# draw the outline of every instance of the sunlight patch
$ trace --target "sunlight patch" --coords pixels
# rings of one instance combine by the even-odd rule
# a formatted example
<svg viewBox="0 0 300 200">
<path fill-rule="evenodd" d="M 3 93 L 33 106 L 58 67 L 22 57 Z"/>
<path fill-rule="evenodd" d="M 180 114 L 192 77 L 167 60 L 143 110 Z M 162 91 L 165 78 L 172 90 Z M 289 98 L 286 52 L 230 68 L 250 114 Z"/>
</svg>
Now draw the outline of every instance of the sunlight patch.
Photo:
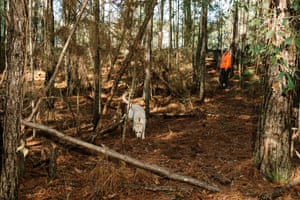
<svg viewBox="0 0 300 200">
<path fill-rule="evenodd" d="M 243 115 L 239 115 L 238 118 L 243 120 L 247 120 L 251 119 L 251 116 L 250 115 L 242 114 Z"/>
</svg>

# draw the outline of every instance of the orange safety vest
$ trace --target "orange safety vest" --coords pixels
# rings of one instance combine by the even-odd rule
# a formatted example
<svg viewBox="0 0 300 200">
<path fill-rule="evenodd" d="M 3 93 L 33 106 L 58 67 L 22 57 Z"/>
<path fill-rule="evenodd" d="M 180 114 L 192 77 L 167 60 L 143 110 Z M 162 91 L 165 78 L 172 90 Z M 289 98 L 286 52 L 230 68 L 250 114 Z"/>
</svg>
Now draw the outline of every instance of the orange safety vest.
<svg viewBox="0 0 300 200">
<path fill-rule="evenodd" d="M 231 68 L 231 55 L 230 51 L 227 51 L 227 53 L 226 51 L 222 57 L 220 65 L 220 68 L 223 69 L 227 70 Z"/>
</svg>

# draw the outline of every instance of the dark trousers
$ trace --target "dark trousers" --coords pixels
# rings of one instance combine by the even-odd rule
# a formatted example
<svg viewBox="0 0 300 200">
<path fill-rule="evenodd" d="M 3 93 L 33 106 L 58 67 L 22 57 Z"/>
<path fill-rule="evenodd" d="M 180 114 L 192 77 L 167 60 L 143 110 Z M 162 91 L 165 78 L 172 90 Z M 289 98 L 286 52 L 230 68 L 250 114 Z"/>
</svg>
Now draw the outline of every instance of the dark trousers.
<svg viewBox="0 0 300 200">
<path fill-rule="evenodd" d="M 219 79 L 220 87 L 223 88 L 227 88 L 229 85 L 229 74 L 231 70 L 232 69 L 226 69 L 228 70 L 222 69 L 221 70 Z"/>
</svg>

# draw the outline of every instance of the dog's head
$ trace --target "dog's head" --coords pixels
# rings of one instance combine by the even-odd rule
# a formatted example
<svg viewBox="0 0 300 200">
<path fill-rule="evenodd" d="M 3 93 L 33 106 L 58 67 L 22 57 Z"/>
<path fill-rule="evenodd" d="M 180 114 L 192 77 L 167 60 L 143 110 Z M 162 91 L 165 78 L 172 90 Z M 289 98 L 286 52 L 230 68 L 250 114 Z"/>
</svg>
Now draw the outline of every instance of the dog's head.
<svg viewBox="0 0 300 200">
<path fill-rule="evenodd" d="M 133 124 L 135 125 L 134 126 L 133 129 L 135 133 L 137 138 L 141 138 L 144 139 L 145 125 L 144 127 L 145 122 L 142 118 L 138 118 L 137 122 Z"/>
</svg>

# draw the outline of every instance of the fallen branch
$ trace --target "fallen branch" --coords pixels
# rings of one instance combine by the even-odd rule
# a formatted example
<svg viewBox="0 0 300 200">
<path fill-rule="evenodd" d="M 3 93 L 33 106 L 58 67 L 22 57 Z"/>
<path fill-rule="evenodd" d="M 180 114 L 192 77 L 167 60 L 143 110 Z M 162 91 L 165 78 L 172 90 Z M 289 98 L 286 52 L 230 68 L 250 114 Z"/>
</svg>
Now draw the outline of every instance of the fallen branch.
<svg viewBox="0 0 300 200">
<path fill-rule="evenodd" d="M 56 130 L 43 125 L 22 120 L 21 123 L 26 126 L 33 128 L 42 130 L 47 132 L 52 135 L 61 139 L 86 148 L 106 155 L 123 161 L 127 163 L 131 164 L 139 168 L 150 171 L 156 174 L 164 176 L 172 180 L 178 181 L 186 183 L 206 189 L 210 191 L 219 192 L 222 190 L 216 186 L 209 184 L 199 180 L 192 177 L 182 175 L 172 172 L 165 168 L 155 165 L 149 164 L 128 156 L 119 153 L 103 145 L 102 147 L 82 141 L 78 139 L 68 136 Z"/>
<path fill-rule="evenodd" d="M 94 143 L 95 139 L 99 136 L 103 136 L 105 134 L 113 131 L 117 129 L 119 125 L 120 126 L 124 121 L 124 117 L 121 118 L 121 119 L 110 127 L 106 129 L 104 129 L 99 132 L 95 132 L 95 134 L 88 137 L 85 141 L 90 141 L 88 142 Z"/>
<path fill-rule="evenodd" d="M 284 193 L 284 192 L 297 185 L 300 185 L 300 181 L 299 179 L 295 179 L 297 180 L 294 180 L 281 187 L 277 187 L 274 189 L 270 191 L 264 192 L 263 194 L 259 195 L 259 198 L 262 199 L 268 199 L 272 200 L 277 198 L 283 195 Z"/>
<path fill-rule="evenodd" d="M 106 129 L 101 130 L 98 134 L 97 132 L 97 136 L 99 136 L 100 134 L 100 136 L 105 134 L 106 133 L 111 132 L 118 128 L 118 126 L 122 124 L 124 122 L 124 118 L 121 118 L 121 120 L 117 122 L 110 127 Z"/>
<path fill-rule="evenodd" d="M 191 193 L 192 191 L 192 189 L 183 187 L 170 186 L 156 185 L 140 185 L 130 184 L 126 184 L 123 186 L 133 189 L 138 190 L 142 189 L 156 192 L 158 191 L 171 192 L 182 191 Z"/>
<path fill-rule="evenodd" d="M 157 116 L 165 118 L 191 118 L 199 116 L 201 116 L 201 114 L 205 115 L 205 113 L 190 112 L 182 113 L 161 113 L 158 112 L 154 113 L 150 113 L 151 116 Z"/>
</svg>

